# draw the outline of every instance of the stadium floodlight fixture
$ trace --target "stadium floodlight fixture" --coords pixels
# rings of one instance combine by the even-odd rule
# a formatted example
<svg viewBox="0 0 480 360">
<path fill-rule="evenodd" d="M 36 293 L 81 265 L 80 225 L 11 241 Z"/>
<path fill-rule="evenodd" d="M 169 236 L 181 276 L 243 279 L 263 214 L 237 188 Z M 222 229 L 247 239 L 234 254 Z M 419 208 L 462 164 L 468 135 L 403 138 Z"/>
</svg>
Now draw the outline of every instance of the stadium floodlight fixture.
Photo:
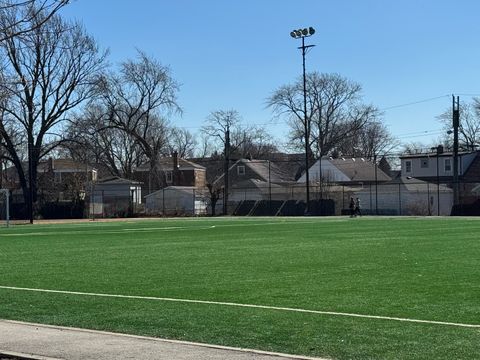
<svg viewBox="0 0 480 360">
<path fill-rule="evenodd" d="M 293 38 L 298 38 L 307 37 L 312 35 L 315 33 L 315 29 L 312 27 L 307 28 L 299 29 L 291 31 L 290 36 Z"/>
</svg>

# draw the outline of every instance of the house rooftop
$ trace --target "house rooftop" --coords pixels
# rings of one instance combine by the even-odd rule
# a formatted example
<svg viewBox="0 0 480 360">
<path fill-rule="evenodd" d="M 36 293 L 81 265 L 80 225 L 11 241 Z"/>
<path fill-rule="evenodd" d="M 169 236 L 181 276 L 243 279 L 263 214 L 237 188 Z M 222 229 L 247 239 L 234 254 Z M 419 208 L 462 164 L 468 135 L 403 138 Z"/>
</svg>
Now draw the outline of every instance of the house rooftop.
<svg viewBox="0 0 480 360">
<path fill-rule="evenodd" d="M 438 156 L 436 151 L 432 151 L 430 152 L 421 152 L 413 154 L 405 154 L 400 156 L 399 158 L 402 159 L 421 158 L 430 157 L 434 157 Z M 450 151 L 446 151 L 439 154 L 438 153 L 439 157 L 452 157 L 454 152 Z M 459 156 L 478 153 L 477 152 L 479 151 L 459 151 L 458 154 Z"/>
<path fill-rule="evenodd" d="M 95 170 L 95 167 L 85 163 L 66 158 L 60 158 L 58 159 L 50 158 L 45 160 L 41 160 L 38 165 L 38 172 L 42 173 L 47 172 L 51 170 L 58 172 L 84 172 L 88 171 Z M 28 162 L 23 162 L 22 164 L 24 168 L 28 168 Z M 7 171 L 11 169 L 15 171 L 15 166 L 12 166 L 7 169 Z"/>
<path fill-rule="evenodd" d="M 328 159 L 334 166 L 348 177 L 352 181 L 364 182 L 365 181 L 375 181 L 375 165 L 371 162 L 365 159 L 361 158 L 338 158 L 334 159 Z M 377 166 L 376 172 L 377 176 L 376 177 L 377 181 L 384 182 L 392 179 L 386 174 Z"/>
<path fill-rule="evenodd" d="M 191 170 L 196 169 L 203 170 L 207 169 L 205 167 L 190 161 L 178 157 L 178 170 Z M 173 157 L 163 157 L 157 160 L 157 165 L 159 169 L 164 171 L 167 170 L 173 170 L 173 164 L 174 162 Z M 150 171 L 150 164 L 146 163 L 139 166 L 135 168 L 135 171 L 142 172 L 146 172 Z"/>
<path fill-rule="evenodd" d="M 143 183 L 136 181 L 118 177 L 114 176 L 112 177 L 105 178 L 98 181 L 97 180 L 97 184 L 108 185 L 117 185 L 124 184 L 139 185 Z"/>
<path fill-rule="evenodd" d="M 294 182 L 294 177 L 283 170 L 274 163 L 268 160 L 240 159 L 230 166 L 229 172 L 233 170 L 236 166 L 241 165 L 248 167 L 248 168 L 264 181 L 268 181 L 272 183 L 283 183 Z M 216 182 L 220 181 L 224 176 L 223 174 L 214 181 Z"/>
</svg>

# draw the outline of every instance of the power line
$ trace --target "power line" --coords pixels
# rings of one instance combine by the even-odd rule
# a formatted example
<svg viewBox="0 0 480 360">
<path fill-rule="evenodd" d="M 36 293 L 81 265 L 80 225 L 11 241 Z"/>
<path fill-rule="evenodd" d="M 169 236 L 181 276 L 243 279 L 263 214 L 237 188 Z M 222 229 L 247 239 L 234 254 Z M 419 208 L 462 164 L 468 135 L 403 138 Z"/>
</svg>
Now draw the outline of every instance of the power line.
<svg viewBox="0 0 480 360">
<path fill-rule="evenodd" d="M 379 109 L 379 111 L 385 111 L 414 105 L 433 101 L 444 98 L 450 98 L 452 94 L 446 94 L 448 95 L 443 95 L 425 99 L 415 101 L 391 106 Z M 284 122 L 276 120 L 278 121 L 272 121 L 264 123 L 249 123 L 246 125 L 259 126 L 276 126 L 281 124 Z M 203 126 L 181 126 L 181 128 L 188 129 L 198 129 Z M 457 94 L 463 96 L 480 96 L 480 93 L 474 94 L 475 93 L 466 94 L 468 93 Z"/>
<path fill-rule="evenodd" d="M 443 133 L 446 130 L 440 129 L 435 129 L 433 130 L 427 130 L 414 132 L 401 134 L 398 135 L 397 138 L 401 138 L 418 137 L 430 135 L 434 135 Z"/>
<path fill-rule="evenodd" d="M 378 110 L 383 111 L 384 111 L 397 108 L 409 106 L 418 104 L 432 101 L 447 97 L 449 97 L 452 95 L 441 95 L 443 96 L 439 96 L 431 98 L 415 101 L 413 102 L 396 105 L 380 109 Z"/>
</svg>

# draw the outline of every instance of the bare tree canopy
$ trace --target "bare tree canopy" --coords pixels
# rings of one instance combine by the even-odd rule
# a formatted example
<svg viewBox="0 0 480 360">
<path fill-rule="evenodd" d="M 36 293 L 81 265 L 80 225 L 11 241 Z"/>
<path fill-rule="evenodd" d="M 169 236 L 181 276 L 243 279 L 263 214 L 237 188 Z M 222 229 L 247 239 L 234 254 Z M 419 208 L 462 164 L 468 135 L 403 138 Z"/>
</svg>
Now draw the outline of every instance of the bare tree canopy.
<svg viewBox="0 0 480 360">
<path fill-rule="evenodd" d="M 307 106 L 305 114 L 303 102 L 303 82 L 301 78 L 293 84 L 283 86 L 276 90 L 267 100 L 267 105 L 272 108 L 276 116 L 286 116 L 291 129 L 290 141 L 295 149 L 305 149 L 305 141 L 308 141 L 309 156 L 313 158 L 315 153 L 323 155 L 328 154 L 341 148 L 346 142 L 357 143 L 356 137 L 361 129 L 370 123 L 379 121 L 379 112 L 373 105 L 366 105 L 362 102 L 360 85 L 337 74 L 322 74 L 315 72 L 307 74 L 306 84 Z"/>
<path fill-rule="evenodd" d="M 26 199 L 28 190 L 26 174 L 22 164 L 23 157 L 28 153 L 32 193 L 36 201 L 36 173 L 39 160 L 58 146 L 63 139 L 55 132 L 71 110 L 94 95 L 94 85 L 98 80 L 106 54 L 100 51 L 94 39 L 87 35 L 83 27 L 79 24 L 66 22 L 57 16 L 53 16 L 47 22 L 22 36 L 11 37 L 2 42 L 0 46 L 1 55 L 6 59 L 1 70 L 0 131 L 2 145 L 8 153 L 8 158 L 17 168 L 21 185 Z M 31 19 L 32 28 L 46 16 L 41 12 Z"/>
<path fill-rule="evenodd" d="M 391 135 L 385 125 L 380 121 L 376 120 L 372 120 L 356 131 L 355 135 L 342 142 L 336 148 L 337 152 L 345 155 L 360 156 L 372 160 L 378 155 L 388 153 L 392 150 L 400 145 L 400 142 Z"/>
<path fill-rule="evenodd" d="M 68 142 L 63 146 L 68 153 L 69 157 L 87 163 L 94 163 L 108 170 L 111 175 L 116 176 L 130 178 L 133 172 L 134 167 L 144 163 L 146 159 L 138 142 L 124 131 L 114 128 L 109 127 L 106 119 L 104 109 L 93 103 L 82 112 L 77 114 L 66 130 Z"/>
<path fill-rule="evenodd" d="M 471 150 L 480 145 L 480 99 L 474 98 L 472 103 L 461 102 L 460 107 L 459 147 L 464 150 Z M 450 107 L 442 114 L 438 116 L 438 119 L 443 125 L 445 132 L 442 140 L 447 147 L 453 147 L 453 141 L 451 136 L 449 136 L 453 127 L 452 122 L 452 110 Z"/>
<path fill-rule="evenodd" d="M 177 152 L 180 158 L 190 158 L 194 156 L 194 152 L 197 142 L 194 135 L 186 129 L 172 127 L 170 131 L 170 137 L 169 141 L 170 153 Z"/>
<path fill-rule="evenodd" d="M 53 16 L 57 13 L 59 9 L 68 4 L 69 0 L 25 0 L 21 1 L 9 0 L 0 0 L 0 43 L 14 37 L 21 36 L 30 32 L 38 29 Z"/>
<path fill-rule="evenodd" d="M 160 176 L 156 171 L 158 156 L 169 154 L 169 143 L 171 127 L 166 117 L 174 112 L 181 113 L 181 109 L 177 101 L 177 96 L 180 86 L 173 78 L 169 68 L 162 65 L 156 60 L 139 51 L 136 59 L 123 62 L 118 73 L 113 73 L 105 77 L 100 90 L 101 95 L 95 105 L 103 109 L 105 128 L 113 128 L 122 131 L 130 136 L 141 148 L 150 165 L 151 178 L 149 180 L 149 188 L 152 188 L 152 181 Z"/>
<path fill-rule="evenodd" d="M 259 158 L 264 156 L 271 152 L 277 151 L 276 147 L 271 141 L 271 136 L 267 135 L 265 129 L 257 126 L 250 126 L 242 124 L 242 119 L 238 111 L 232 109 L 230 110 L 217 110 L 212 112 L 207 118 L 205 124 L 200 131 L 207 137 L 203 140 L 209 139 L 212 140 L 210 152 L 211 153 L 224 151 L 227 129 L 230 133 L 230 155 L 234 157 L 248 157 Z"/>
</svg>

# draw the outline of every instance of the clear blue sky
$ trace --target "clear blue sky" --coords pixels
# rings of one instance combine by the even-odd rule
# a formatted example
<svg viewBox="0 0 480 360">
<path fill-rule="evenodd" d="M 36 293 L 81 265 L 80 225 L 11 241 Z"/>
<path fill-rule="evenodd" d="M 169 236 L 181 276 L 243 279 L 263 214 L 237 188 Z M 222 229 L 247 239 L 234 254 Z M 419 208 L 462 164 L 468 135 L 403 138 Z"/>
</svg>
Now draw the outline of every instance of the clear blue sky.
<svg viewBox="0 0 480 360">
<path fill-rule="evenodd" d="M 184 111 L 183 117 L 174 119 L 174 124 L 196 132 L 213 109 L 237 109 L 246 123 L 265 124 L 273 136 L 280 137 L 287 131 L 284 122 L 272 123 L 272 112 L 265 108 L 265 99 L 281 85 L 293 82 L 301 73 L 301 53 L 297 48 L 301 42 L 289 36 L 290 31 L 297 28 L 313 26 L 317 33 L 308 39 L 307 43 L 316 45 L 307 56 L 307 71 L 334 72 L 362 84 L 364 100 L 382 109 L 438 97 L 442 98 L 411 105 L 385 110 L 384 120 L 391 133 L 405 142 L 418 141 L 429 144 L 438 138 L 441 127 L 435 117 L 451 106 L 451 94 L 459 94 L 462 101 L 471 101 L 471 96 L 461 94 L 480 94 L 480 0 L 324 0 L 308 1 L 258 0 L 75 0 L 62 11 L 62 15 L 80 20 L 103 47 L 110 49 L 110 61 L 114 64 L 134 56 L 137 48 L 158 59 L 162 64 L 170 66 L 174 77 L 182 84 L 178 100 Z"/>
</svg>

